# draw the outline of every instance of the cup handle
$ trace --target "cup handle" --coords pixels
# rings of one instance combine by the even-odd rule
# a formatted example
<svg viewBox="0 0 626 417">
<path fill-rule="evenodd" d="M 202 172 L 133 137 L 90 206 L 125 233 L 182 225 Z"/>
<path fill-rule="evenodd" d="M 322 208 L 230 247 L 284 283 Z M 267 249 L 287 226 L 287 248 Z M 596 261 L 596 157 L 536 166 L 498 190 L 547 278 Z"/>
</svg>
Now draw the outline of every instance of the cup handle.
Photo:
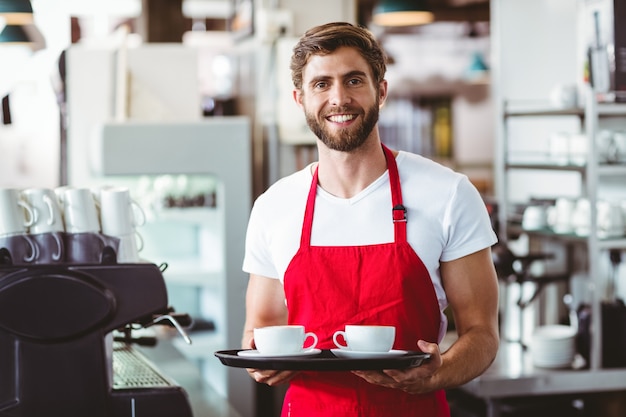
<svg viewBox="0 0 626 417">
<path fill-rule="evenodd" d="M 29 227 L 33 225 L 36 221 L 36 215 L 32 207 L 23 201 L 18 201 L 18 205 L 25 209 L 25 210 L 28 214 L 28 220 L 25 220 L 24 225 L 25 227 Z"/>
<path fill-rule="evenodd" d="M 313 339 L 313 343 L 309 346 L 305 348 L 304 349 L 308 350 L 313 349 L 317 346 L 318 342 L 318 337 L 315 333 L 311 332 L 306 332 L 305 335 L 304 340 L 306 341 L 310 337 L 314 338 Z"/>
<path fill-rule="evenodd" d="M 64 245 L 63 247 L 63 242 L 59 234 L 55 233 L 52 234 L 57 244 L 58 250 L 56 254 L 53 254 L 52 258 L 55 262 L 56 261 L 60 260 L 62 255 L 63 255 L 63 251 Z"/>
<path fill-rule="evenodd" d="M 31 255 L 30 256 L 26 256 L 23 258 L 24 262 L 28 262 L 28 263 L 32 262 L 39 257 L 37 245 L 34 242 L 31 237 L 27 235 L 23 235 L 23 237 L 27 242 L 30 247 L 31 251 Z"/>
<path fill-rule="evenodd" d="M 341 349 L 348 349 L 348 347 L 346 343 L 346 345 L 344 345 L 340 344 L 338 340 L 338 336 L 342 336 L 344 340 L 347 344 L 347 341 L 346 334 L 344 331 L 338 330 L 340 331 L 336 331 L 333 336 L 333 341 L 336 346 Z"/>
<path fill-rule="evenodd" d="M 51 198 L 47 195 L 44 195 L 43 198 L 44 202 L 48 208 L 48 212 L 49 216 L 48 218 L 47 225 L 50 226 L 55 222 L 55 212 L 53 208 L 53 202 Z"/>
<path fill-rule="evenodd" d="M 136 232 L 135 231 L 135 236 L 138 242 L 137 248 L 137 252 L 141 252 L 143 250 L 144 246 L 144 242 L 143 238 L 140 233 Z"/>
<path fill-rule="evenodd" d="M 131 207 L 133 208 L 133 212 L 134 226 L 143 226 L 146 222 L 146 216 L 144 211 L 140 205 L 135 200 L 131 200 Z M 139 220 L 137 220 L 137 215 L 136 217 L 135 213 L 140 213 Z"/>
</svg>

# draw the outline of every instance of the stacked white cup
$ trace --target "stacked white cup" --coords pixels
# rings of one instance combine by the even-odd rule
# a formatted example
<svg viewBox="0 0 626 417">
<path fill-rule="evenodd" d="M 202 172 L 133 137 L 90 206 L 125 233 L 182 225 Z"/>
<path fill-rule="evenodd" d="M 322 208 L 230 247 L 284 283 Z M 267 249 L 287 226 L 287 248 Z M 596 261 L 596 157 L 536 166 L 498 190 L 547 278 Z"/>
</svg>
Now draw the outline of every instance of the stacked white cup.
<svg viewBox="0 0 626 417">
<path fill-rule="evenodd" d="M 43 188 L 30 188 L 22 191 L 21 195 L 28 205 L 32 208 L 33 214 L 33 223 L 28 227 L 28 232 L 36 243 L 37 247 L 37 256 L 36 263 L 50 263 L 63 262 L 65 253 L 63 238 L 63 233 L 65 229 L 62 211 L 55 193 L 51 189 Z"/>
<path fill-rule="evenodd" d="M 66 187 L 60 194 L 60 200 L 62 204 L 65 222 L 65 230 L 69 233 L 99 233 L 101 230 L 97 206 L 90 189 L 86 188 L 80 188 Z"/>
<path fill-rule="evenodd" d="M 19 190 L 8 188 L 2 188 L 0 191 L 0 247 L 7 249 L 11 257 L 11 261 L 16 264 L 30 263 L 36 260 L 37 256 L 37 247 L 35 243 L 27 233 L 30 226 L 34 223 L 35 215 L 31 206 L 26 202 L 22 198 Z"/>
<path fill-rule="evenodd" d="M 143 248 L 143 240 L 136 227 L 145 224 L 145 214 L 139 205 L 131 197 L 129 189 L 125 187 L 102 187 L 97 193 L 100 210 L 100 217 L 103 235 L 110 236 L 119 239 L 119 244 L 117 252 L 117 261 L 121 263 L 134 263 L 139 261 L 139 253 Z"/>
<path fill-rule="evenodd" d="M 101 234 L 101 230 L 97 204 L 89 188 L 83 188 L 68 186 L 64 186 L 54 189 L 62 208 L 65 226 L 66 261 L 70 263 L 101 263 L 103 251 L 108 243 Z"/>
</svg>

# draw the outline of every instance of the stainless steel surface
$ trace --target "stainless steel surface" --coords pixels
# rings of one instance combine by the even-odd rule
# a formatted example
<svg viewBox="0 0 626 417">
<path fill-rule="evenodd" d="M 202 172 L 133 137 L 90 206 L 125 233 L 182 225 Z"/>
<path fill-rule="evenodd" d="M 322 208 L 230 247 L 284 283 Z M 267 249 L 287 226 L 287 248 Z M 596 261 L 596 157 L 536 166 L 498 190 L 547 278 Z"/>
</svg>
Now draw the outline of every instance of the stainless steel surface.
<svg viewBox="0 0 626 417">
<path fill-rule="evenodd" d="M 148 348 L 137 348 L 167 376 L 187 392 L 194 417 L 242 417 L 224 397 L 218 394 L 203 378 L 196 364 L 183 356 L 177 348 L 172 345 L 172 339 L 159 338 L 157 346 Z"/>
<path fill-rule="evenodd" d="M 501 342 L 500 349 L 494 362 L 484 374 L 464 385 L 462 389 L 478 397 L 486 399 L 534 395 L 544 395 L 599 392 L 626 390 L 626 368 L 622 369 L 577 370 L 573 369 L 544 369 L 533 366 L 531 355 L 516 343 Z"/>
</svg>

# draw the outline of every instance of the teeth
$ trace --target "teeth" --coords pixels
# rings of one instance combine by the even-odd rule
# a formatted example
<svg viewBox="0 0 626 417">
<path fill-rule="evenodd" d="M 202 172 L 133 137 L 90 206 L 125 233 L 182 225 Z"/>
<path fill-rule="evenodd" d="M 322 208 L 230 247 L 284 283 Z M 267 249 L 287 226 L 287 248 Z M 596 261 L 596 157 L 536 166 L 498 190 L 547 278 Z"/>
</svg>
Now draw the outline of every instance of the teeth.
<svg viewBox="0 0 626 417">
<path fill-rule="evenodd" d="M 356 117 L 353 115 L 336 115 L 334 116 L 330 116 L 329 119 L 330 121 L 340 123 L 346 122 L 354 119 Z"/>
</svg>

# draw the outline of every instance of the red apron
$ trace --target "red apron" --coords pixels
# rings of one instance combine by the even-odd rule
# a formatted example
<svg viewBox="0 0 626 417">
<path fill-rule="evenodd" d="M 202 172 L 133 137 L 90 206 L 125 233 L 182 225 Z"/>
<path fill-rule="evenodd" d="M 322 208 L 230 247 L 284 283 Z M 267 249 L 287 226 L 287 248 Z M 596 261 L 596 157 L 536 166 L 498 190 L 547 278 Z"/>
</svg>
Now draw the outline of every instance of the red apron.
<svg viewBox="0 0 626 417">
<path fill-rule="evenodd" d="M 311 246 L 310 242 L 318 178 L 317 169 L 314 174 L 306 206 L 300 247 L 285 273 L 284 285 L 289 315 L 289 323 L 305 325 L 306 331 L 315 332 L 319 338 L 318 348 L 325 349 L 335 348 L 332 338 L 335 331 L 344 329 L 346 324 L 372 324 L 397 326 L 394 349 L 416 350 L 418 339 L 437 342 L 440 324 L 440 311 L 434 288 L 427 269 L 406 240 L 406 222 L 396 162 L 390 150 L 383 146 L 387 162 L 391 187 L 393 209 L 389 219 L 394 222 L 395 241 L 391 243 L 357 246 Z M 413 395 L 397 390 L 371 384 L 348 372 L 324 372 L 301 372 L 291 382 L 283 403 L 282 416 L 307 417 L 350 417 L 394 417 L 413 416 L 436 417 L 450 416 L 444 390 L 429 394 Z"/>
</svg>

